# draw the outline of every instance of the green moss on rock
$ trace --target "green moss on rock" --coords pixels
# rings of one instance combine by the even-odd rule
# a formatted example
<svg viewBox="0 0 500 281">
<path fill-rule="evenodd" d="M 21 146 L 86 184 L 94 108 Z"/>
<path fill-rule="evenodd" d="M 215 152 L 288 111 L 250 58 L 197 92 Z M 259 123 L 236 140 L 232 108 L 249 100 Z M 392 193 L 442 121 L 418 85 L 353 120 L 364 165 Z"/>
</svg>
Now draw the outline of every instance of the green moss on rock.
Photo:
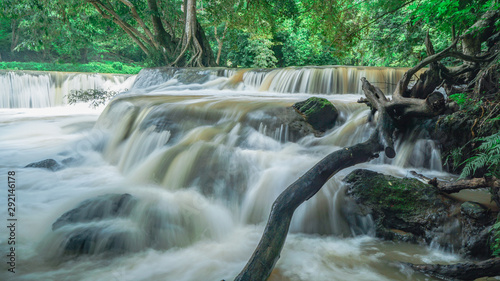
<svg viewBox="0 0 500 281">
<path fill-rule="evenodd" d="M 366 204 L 377 206 L 384 209 L 394 211 L 406 215 L 415 215 L 423 211 L 434 206 L 434 200 L 437 196 L 437 192 L 434 187 L 423 183 L 416 179 L 408 178 L 397 178 L 367 170 L 356 170 L 346 177 L 345 181 L 352 184 L 348 192 L 358 199 L 362 201 Z"/>
<path fill-rule="evenodd" d="M 338 116 L 338 111 L 331 102 L 324 98 L 312 97 L 304 101 L 295 103 L 293 107 L 298 113 L 302 115 L 307 122 L 316 130 L 323 132 L 334 127 L 336 120 Z"/>
</svg>

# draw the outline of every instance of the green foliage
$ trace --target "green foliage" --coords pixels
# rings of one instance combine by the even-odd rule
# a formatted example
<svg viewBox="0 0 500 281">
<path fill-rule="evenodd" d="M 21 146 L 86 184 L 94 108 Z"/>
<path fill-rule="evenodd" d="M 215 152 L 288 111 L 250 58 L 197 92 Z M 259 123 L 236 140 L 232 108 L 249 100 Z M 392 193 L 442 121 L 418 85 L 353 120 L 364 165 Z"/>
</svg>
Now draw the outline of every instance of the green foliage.
<svg viewBox="0 0 500 281">
<path fill-rule="evenodd" d="M 247 46 L 249 53 L 253 53 L 253 59 L 252 63 L 249 67 L 262 68 L 271 68 L 276 66 L 277 59 L 274 55 L 274 53 L 271 48 L 273 43 L 267 39 L 257 39 L 255 40 L 251 40 L 249 45 Z"/>
<path fill-rule="evenodd" d="M 472 175 L 479 169 L 486 169 L 485 176 L 494 176 L 500 179 L 500 132 L 487 137 L 474 139 L 473 141 L 481 141 L 481 145 L 473 150 L 476 154 L 463 162 L 465 165 L 460 177 L 463 178 Z"/>
<path fill-rule="evenodd" d="M 221 51 L 221 65 L 248 67 L 260 67 L 346 64 L 376 66 L 412 66 L 426 55 L 424 39 L 428 31 L 436 50 L 441 50 L 450 43 L 453 36 L 462 33 L 487 10 L 500 9 L 497 0 L 381 0 L 365 1 L 327 0 L 323 1 L 311 0 L 207 0 L 197 2 L 197 17 L 210 41 L 211 49 L 220 48 L 217 39 L 223 40 Z M 111 0 L 100 1 L 108 8 L 113 9 L 117 16 L 142 36 L 133 38 L 111 20 L 103 17 L 89 1 L 67 0 L 3 0 L 0 10 L 0 55 L 3 60 L 85 63 L 89 61 L 113 60 L 126 62 L 137 61 L 148 66 L 164 65 L 167 55 L 175 51 L 158 48 L 148 40 L 147 29 L 155 33 L 151 19 L 153 12 L 148 6 L 147 1 L 131 1 L 143 23 L 138 22 L 125 1 Z M 184 31 L 184 15 L 181 9 L 183 0 L 158 1 L 158 13 L 174 45 L 180 42 Z M 144 48 L 139 47 L 137 40 L 143 42 Z M 227 29 L 225 38 L 221 34 Z M 120 66 L 116 64 L 115 69 L 119 70 Z M 11 45 L 15 51 L 11 53 Z"/>
<path fill-rule="evenodd" d="M 277 62 L 274 51 L 272 50 L 273 44 L 269 39 L 263 38 L 251 38 L 249 33 L 240 32 L 236 35 L 236 39 L 229 42 L 231 49 L 225 58 L 228 62 L 228 66 L 237 67 L 242 67 L 265 68 L 275 67 Z"/>
<path fill-rule="evenodd" d="M 88 90 L 72 90 L 68 96 L 67 96 L 69 104 L 74 104 L 78 102 L 90 102 L 90 107 L 96 108 L 97 107 L 104 104 L 114 96 L 120 92 L 108 90 L 90 89 Z"/>
<path fill-rule="evenodd" d="M 93 62 L 86 64 L 60 64 L 48 63 L 26 62 L 0 62 L 0 69 L 13 70 L 26 70 L 49 71 L 76 72 L 110 73 L 125 74 L 137 74 L 143 67 L 132 64 L 126 64 L 119 62 L 108 62 Z"/>
<path fill-rule="evenodd" d="M 493 252 L 493 256 L 500 256 L 500 216 L 497 218 L 497 222 L 493 225 L 492 231 L 493 235 L 493 243 L 491 244 L 491 248 Z"/>
<path fill-rule="evenodd" d="M 465 93 L 456 93 L 458 94 L 453 94 L 449 96 L 450 99 L 456 102 L 459 106 L 463 106 L 467 104 L 472 101 L 472 99 L 468 97 L 469 96 Z"/>
</svg>

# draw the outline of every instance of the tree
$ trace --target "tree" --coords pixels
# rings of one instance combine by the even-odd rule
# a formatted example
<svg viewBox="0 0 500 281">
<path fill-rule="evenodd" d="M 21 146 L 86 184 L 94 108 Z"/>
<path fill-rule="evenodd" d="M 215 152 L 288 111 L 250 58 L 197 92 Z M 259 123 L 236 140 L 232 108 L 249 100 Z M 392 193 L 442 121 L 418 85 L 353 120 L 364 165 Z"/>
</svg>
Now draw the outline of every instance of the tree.
<svg viewBox="0 0 500 281">
<path fill-rule="evenodd" d="M 145 1 L 111 0 L 87 0 L 104 18 L 112 20 L 116 24 L 138 45 L 145 54 L 159 64 L 168 64 L 178 66 L 210 66 L 215 65 L 212 50 L 196 15 L 196 0 L 172 1 L 165 1 L 149 0 Z M 181 22 L 183 26 L 182 33 L 179 37 L 179 26 Z"/>
<path fill-rule="evenodd" d="M 362 77 L 362 88 L 366 97 L 358 102 L 369 104 L 373 117 L 377 112 L 376 127 L 368 141 L 335 151 L 328 155 L 297 180 L 285 189 L 274 202 L 265 230 L 257 247 L 245 267 L 237 277 L 235 281 L 252 280 L 267 280 L 271 273 L 277 261 L 287 235 L 290 223 L 295 209 L 319 191 L 326 181 L 339 171 L 343 169 L 369 160 L 378 156 L 379 151 L 384 151 L 386 156 L 392 159 L 395 155 L 394 142 L 395 132 L 400 128 L 404 128 L 406 123 L 413 118 L 429 118 L 442 114 L 447 110 L 452 110 L 454 105 L 447 102 L 443 94 L 435 89 L 446 83 L 445 88 L 450 89 L 466 74 L 478 73 L 477 69 L 468 66 L 470 62 L 480 63 L 481 67 L 487 67 L 493 62 L 497 62 L 500 58 L 498 50 L 499 36 L 494 34 L 494 27 L 500 16 L 499 10 L 495 9 L 486 12 L 471 28 L 480 27 L 477 36 L 481 39 L 481 43 L 490 40 L 493 44 L 488 53 L 482 56 L 465 54 L 456 50 L 458 41 L 467 41 L 471 29 L 467 29 L 461 36 L 456 38 L 448 47 L 436 53 L 428 35 L 425 43 L 428 56 L 415 66 L 406 72 L 398 83 L 391 100 L 387 98 L 381 90 L 369 83 L 366 79 Z M 438 61 L 450 57 L 454 57 L 463 60 L 465 67 L 459 67 L 464 71 L 456 72 L 449 70 Z M 491 271 L 473 270 L 482 274 L 496 274 L 498 266 L 498 259 L 491 261 L 495 266 L 484 267 L 483 263 L 473 265 L 469 267 L 487 268 Z M 414 86 L 410 88 L 410 80 L 417 72 L 430 64 L 431 68 L 422 74 Z M 448 76 L 443 77 L 437 74 L 436 68 L 447 72 Z M 447 268 L 439 267 L 439 274 L 446 275 Z M 456 267 L 449 267 L 449 276 L 453 276 Z"/>
<path fill-rule="evenodd" d="M 11 59 L 27 60 L 40 60 L 40 56 L 45 61 L 86 62 L 90 59 L 93 60 L 100 59 L 100 55 L 113 52 L 117 55 L 126 54 L 130 57 L 134 57 L 134 48 L 131 42 L 121 36 L 120 30 L 110 27 L 110 23 L 102 18 L 92 6 L 85 2 L 73 0 L 41 1 L 29 0 L 13 1 L 7 0 L 0 10 L 0 16 L 3 22 L 10 22 L 9 30 L 2 29 L 9 35 L 9 39 L 11 54 Z M 112 44 L 115 39 L 120 39 L 121 45 Z M 34 55 L 41 52 L 43 56 Z M 25 58 L 24 55 L 32 55 Z"/>
</svg>

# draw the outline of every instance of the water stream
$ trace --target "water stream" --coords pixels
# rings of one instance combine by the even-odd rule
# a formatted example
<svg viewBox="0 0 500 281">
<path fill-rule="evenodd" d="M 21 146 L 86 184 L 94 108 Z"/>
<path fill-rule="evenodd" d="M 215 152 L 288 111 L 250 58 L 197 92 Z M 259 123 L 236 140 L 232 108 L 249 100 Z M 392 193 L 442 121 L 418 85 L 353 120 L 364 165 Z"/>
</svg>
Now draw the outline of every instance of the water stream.
<svg viewBox="0 0 500 281">
<path fill-rule="evenodd" d="M 6 183 L 8 171 L 15 171 L 16 187 L 16 274 L 8 273 L 9 266 L 3 259 L 0 268 L 0 280 L 232 280 L 244 266 L 259 241 L 273 201 L 283 190 L 328 153 L 367 139 L 372 129 L 367 122 L 368 111 L 365 105 L 355 103 L 361 94 L 359 78 L 364 76 L 389 92 L 405 70 L 388 68 L 312 67 L 274 70 L 176 69 L 145 70 L 135 78 L 110 78 L 116 87 L 128 83 L 128 91 L 116 97 L 105 107 L 90 109 L 87 104 L 65 105 L 60 92 L 45 89 L 58 88 L 50 78 L 56 74 L 22 72 L 0 73 L 0 88 L 10 90 L 1 92 L 0 127 L 0 174 Z M 330 180 L 319 192 L 296 211 L 284 249 L 270 280 L 435 280 L 402 267 L 399 262 L 430 263 L 449 263 L 461 260 L 457 255 L 439 249 L 403 243 L 385 242 L 373 237 L 373 224 L 369 217 L 355 222 L 349 219 L 349 206 L 345 203 L 342 178 L 355 168 L 366 168 L 398 176 L 409 176 L 409 169 L 423 171 L 428 175 L 445 177 L 436 145 L 416 131 L 412 137 L 397 144 L 397 159 L 390 160 L 385 157 L 344 170 Z M 336 126 L 321 137 L 296 135 L 273 113 L 313 95 L 328 98 L 341 111 Z M 59 164 L 59 169 L 25 168 L 27 164 L 53 158 Z M 7 228 L 1 227 L 0 252 L 4 259 L 9 252 Z M 73 85 L 83 85 L 87 75 L 72 73 Z M 1 202 L 8 202 L 5 187 L 0 194 Z M 78 206 L 78 210 L 62 219 L 59 217 Z M 8 220 L 6 210 L 2 210 L 3 222 Z"/>
</svg>

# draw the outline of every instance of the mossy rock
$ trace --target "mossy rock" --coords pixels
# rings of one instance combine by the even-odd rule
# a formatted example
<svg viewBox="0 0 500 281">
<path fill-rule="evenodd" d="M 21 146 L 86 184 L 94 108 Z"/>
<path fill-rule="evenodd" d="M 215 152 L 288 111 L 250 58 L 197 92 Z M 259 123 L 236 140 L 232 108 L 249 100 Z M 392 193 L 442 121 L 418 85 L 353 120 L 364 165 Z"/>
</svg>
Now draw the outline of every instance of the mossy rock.
<svg viewBox="0 0 500 281">
<path fill-rule="evenodd" d="M 491 251 L 489 246 L 492 234 L 489 230 L 494 221 L 491 212 L 487 212 L 480 204 L 473 202 L 464 203 L 455 201 L 446 196 L 441 195 L 434 186 L 423 183 L 416 179 L 410 178 L 398 178 L 367 170 L 354 170 L 343 180 L 348 183 L 346 195 L 357 203 L 356 213 L 350 215 L 359 216 L 371 215 L 375 224 L 376 236 L 389 240 L 424 243 L 424 244 L 435 243 L 446 249 L 452 250 L 467 257 L 484 258 L 489 257 Z"/>
<path fill-rule="evenodd" d="M 416 179 L 408 178 L 397 178 L 392 176 L 386 175 L 367 170 L 355 170 L 346 177 L 344 181 L 350 184 L 346 192 L 348 196 L 354 198 L 357 203 L 360 204 L 371 213 L 377 225 L 377 233 L 381 236 L 386 236 L 387 233 L 394 233 L 390 229 L 395 229 L 411 233 L 417 236 L 421 236 L 425 235 L 426 230 L 433 227 L 430 226 L 441 219 L 435 214 L 446 215 L 447 206 L 439 195 L 437 189 L 430 185 L 424 184 Z"/>
<path fill-rule="evenodd" d="M 338 116 L 338 111 L 331 102 L 324 98 L 312 97 L 304 101 L 295 103 L 293 107 L 299 114 L 303 116 L 308 123 L 316 130 L 323 132 L 334 127 L 336 120 Z"/>
</svg>

